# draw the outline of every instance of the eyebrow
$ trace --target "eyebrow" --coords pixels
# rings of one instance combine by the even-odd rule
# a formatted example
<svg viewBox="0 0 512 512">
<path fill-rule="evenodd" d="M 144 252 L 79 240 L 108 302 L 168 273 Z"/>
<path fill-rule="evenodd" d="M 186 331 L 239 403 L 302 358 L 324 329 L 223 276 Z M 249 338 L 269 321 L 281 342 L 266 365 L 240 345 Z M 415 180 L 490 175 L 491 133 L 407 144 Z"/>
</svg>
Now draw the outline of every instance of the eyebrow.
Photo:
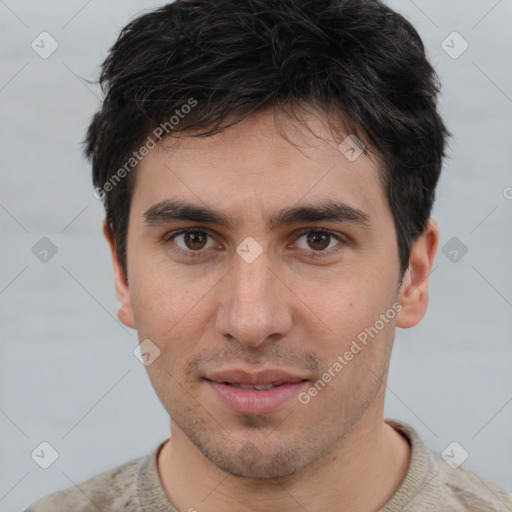
<svg viewBox="0 0 512 512">
<path fill-rule="evenodd" d="M 302 222 L 309 223 L 313 222 L 330 221 L 341 223 L 354 223 L 371 229 L 371 223 L 368 214 L 343 202 L 335 201 L 328 201 L 319 203 L 294 206 L 284 208 L 266 217 L 265 221 L 269 231 L 274 230 L 279 227 Z M 220 225 L 233 231 L 241 222 L 213 207 L 201 206 L 181 200 L 164 200 L 149 208 L 143 215 L 145 225 L 154 226 L 176 221 L 190 221 L 199 223 Z"/>
</svg>

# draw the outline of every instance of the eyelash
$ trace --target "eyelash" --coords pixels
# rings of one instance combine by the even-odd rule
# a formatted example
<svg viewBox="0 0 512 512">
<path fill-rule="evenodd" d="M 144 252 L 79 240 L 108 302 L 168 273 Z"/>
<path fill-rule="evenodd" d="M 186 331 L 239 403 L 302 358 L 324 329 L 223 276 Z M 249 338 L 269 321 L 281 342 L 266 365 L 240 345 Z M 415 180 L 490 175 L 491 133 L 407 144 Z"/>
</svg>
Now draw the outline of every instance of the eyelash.
<svg viewBox="0 0 512 512">
<path fill-rule="evenodd" d="M 329 235 L 339 242 L 339 244 L 327 251 L 308 251 L 312 259 L 322 258 L 334 255 L 341 251 L 348 242 L 339 235 L 331 231 L 324 228 L 305 228 L 299 231 L 296 241 L 306 234 L 312 233 L 319 234 Z M 174 253 L 191 258 L 203 258 L 208 256 L 203 254 L 207 250 L 189 251 L 185 251 L 179 248 L 176 248 L 176 244 L 172 242 L 174 238 L 180 235 L 191 233 L 199 233 L 207 235 L 208 237 L 212 237 L 207 231 L 189 228 L 176 232 L 171 232 L 164 237 L 164 244 L 170 244 L 170 250 Z"/>
</svg>

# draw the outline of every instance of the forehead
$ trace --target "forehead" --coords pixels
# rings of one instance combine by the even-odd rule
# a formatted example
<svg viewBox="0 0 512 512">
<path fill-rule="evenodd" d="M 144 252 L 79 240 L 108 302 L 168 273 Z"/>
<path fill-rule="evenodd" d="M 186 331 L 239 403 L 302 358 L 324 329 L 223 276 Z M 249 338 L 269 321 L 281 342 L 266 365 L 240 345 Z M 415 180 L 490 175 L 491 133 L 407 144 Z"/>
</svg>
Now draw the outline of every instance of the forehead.
<svg viewBox="0 0 512 512">
<path fill-rule="evenodd" d="M 146 209 L 165 200 L 169 196 L 186 198 L 197 203 L 206 203 L 224 207 L 226 211 L 231 207 L 240 212 L 249 212 L 251 206 L 259 206 L 260 211 L 274 212 L 276 206 L 290 206 L 301 202 L 311 204 L 318 200 L 327 201 L 338 200 L 361 210 L 370 210 L 383 205 L 384 193 L 380 180 L 381 162 L 374 153 L 361 153 L 354 137 L 333 135 L 320 116 L 310 116 L 305 119 L 307 125 L 302 125 L 299 121 L 282 116 L 276 121 L 273 112 L 267 110 L 249 117 L 224 131 L 208 137 L 193 137 L 182 134 L 166 138 L 141 161 L 137 172 L 132 202 Z"/>
</svg>

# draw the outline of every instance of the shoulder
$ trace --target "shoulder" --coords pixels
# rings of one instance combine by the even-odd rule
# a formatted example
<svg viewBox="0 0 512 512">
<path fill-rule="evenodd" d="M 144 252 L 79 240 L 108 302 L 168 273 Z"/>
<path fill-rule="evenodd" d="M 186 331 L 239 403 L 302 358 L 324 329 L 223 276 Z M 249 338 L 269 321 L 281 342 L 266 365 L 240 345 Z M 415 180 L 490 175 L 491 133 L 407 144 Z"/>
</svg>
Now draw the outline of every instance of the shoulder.
<svg viewBox="0 0 512 512">
<path fill-rule="evenodd" d="M 62 512 L 66 511 L 83 512 L 93 510 L 109 511 L 130 510 L 138 510 L 137 498 L 137 479 L 138 467 L 148 457 L 144 457 L 131 461 L 112 469 L 99 474 L 79 484 L 39 499 L 24 512 Z"/>
<path fill-rule="evenodd" d="M 405 423 L 395 420 L 385 419 L 390 424 L 406 438 L 411 446 L 411 463 L 405 479 L 381 512 L 395 512 L 399 510 L 406 512 L 425 512 L 433 510 L 440 512 L 512 512 L 512 497 L 504 490 L 476 472 L 461 464 L 454 463 L 458 455 L 452 451 L 445 456 L 446 460 L 438 453 L 426 447 L 413 427 Z"/>
<path fill-rule="evenodd" d="M 429 450 L 429 454 L 436 473 L 433 483 L 432 490 L 436 490 L 437 498 L 443 503 L 453 505 L 453 510 L 477 512 L 501 511 L 506 512 L 512 512 L 512 498 L 506 491 L 478 473 L 464 466 L 452 467 L 438 454 Z"/>
</svg>

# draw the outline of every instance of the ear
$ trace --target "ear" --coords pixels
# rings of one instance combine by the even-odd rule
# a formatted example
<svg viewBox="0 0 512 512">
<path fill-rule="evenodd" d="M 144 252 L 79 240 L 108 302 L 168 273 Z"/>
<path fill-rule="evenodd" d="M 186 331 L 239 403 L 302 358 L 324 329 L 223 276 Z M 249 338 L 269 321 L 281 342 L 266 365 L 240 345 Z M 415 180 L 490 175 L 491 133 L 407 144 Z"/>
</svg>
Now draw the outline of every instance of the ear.
<svg viewBox="0 0 512 512">
<path fill-rule="evenodd" d="M 115 288 L 116 294 L 119 301 L 118 316 L 119 320 L 128 327 L 135 329 L 135 322 L 134 315 L 131 303 L 131 299 L 129 285 L 127 278 L 125 276 L 117 256 L 115 241 L 105 219 L 103 223 L 103 232 L 109 246 L 113 265 Z"/>
<path fill-rule="evenodd" d="M 428 289 L 429 277 L 433 264 L 439 241 L 439 233 L 437 224 L 433 219 L 429 219 L 426 230 L 415 240 L 413 244 L 409 261 L 409 266 L 404 275 L 399 294 L 399 299 L 402 309 L 397 315 L 396 320 L 396 326 L 402 328 L 408 328 L 418 324 L 424 316 L 428 305 Z"/>
</svg>

